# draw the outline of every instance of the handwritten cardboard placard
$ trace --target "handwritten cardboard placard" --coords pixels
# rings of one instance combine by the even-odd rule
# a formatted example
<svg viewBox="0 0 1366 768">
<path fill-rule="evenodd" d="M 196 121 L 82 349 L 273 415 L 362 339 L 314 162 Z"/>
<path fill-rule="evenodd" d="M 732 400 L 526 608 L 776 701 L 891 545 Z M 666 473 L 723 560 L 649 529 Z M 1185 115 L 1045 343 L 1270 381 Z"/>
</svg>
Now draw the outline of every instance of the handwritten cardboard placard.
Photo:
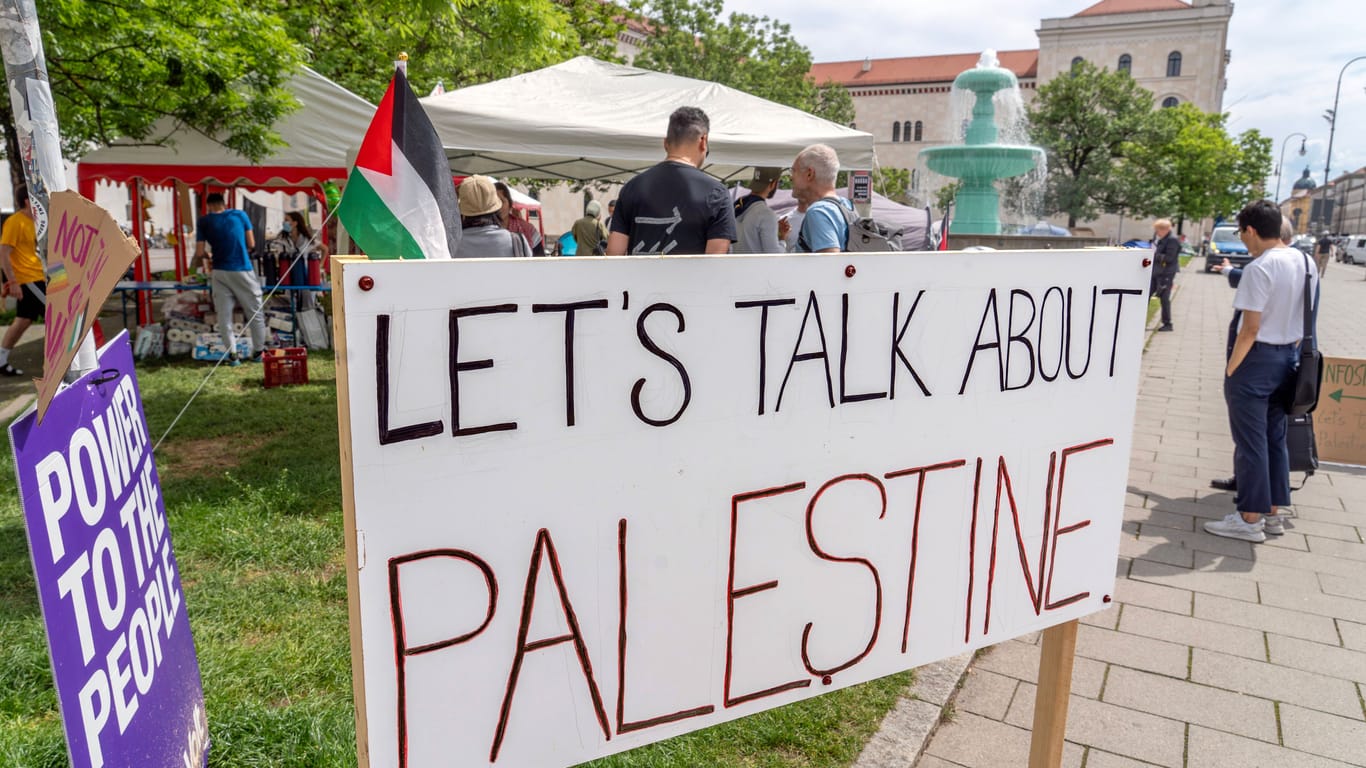
<svg viewBox="0 0 1366 768">
<path fill-rule="evenodd" d="M 80 768 L 108 766 L 205 766 L 208 737 L 199 672 L 185 604 L 126 331 L 100 350 L 100 367 L 55 396 L 41 425 L 32 410 L 9 426 L 28 539 L 71 765 Z"/>
<path fill-rule="evenodd" d="M 1346 358 L 1325 357 L 1319 404 L 1313 415 L 1318 455 L 1322 461 L 1356 465 L 1366 465 L 1366 360 Z"/>
<path fill-rule="evenodd" d="M 343 465 L 361 760 L 374 766 L 567 766 L 919 665 L 1104 609 L 1113 588 L 1140 360 L 1148 270 L 1133 251 L 392 262 L 339 261 L 333 276 L 344 301 L 338 316 Z"/>
<path fill-rule="evenodd" d="M 48 407 L 76 353 L 81 341 L 97 321 L 98 312 L 139 252 L 137 242 L 125 236 L 107 211 L 73 191 L 53 192 L 50 198 L 44 350 L 44 377 L 38 380 L 37 416 L 40 421 L 44 418 Z"/>
</svg>

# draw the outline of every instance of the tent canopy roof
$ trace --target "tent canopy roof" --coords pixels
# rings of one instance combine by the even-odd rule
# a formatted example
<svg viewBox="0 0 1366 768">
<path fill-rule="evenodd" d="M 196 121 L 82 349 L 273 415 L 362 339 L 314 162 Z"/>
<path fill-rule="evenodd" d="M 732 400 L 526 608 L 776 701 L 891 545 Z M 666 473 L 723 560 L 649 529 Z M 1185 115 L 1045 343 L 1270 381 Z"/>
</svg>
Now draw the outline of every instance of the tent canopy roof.
<svg viewBox="0 0 1366 768">
<path fill-rule="evenodd" d="M 327 180 L 345 180 L 348 170 L 348 152 L 358 144 L 375 113 L 375 106 L 305 66 L 287 85 L 301 107 L 280 119 L 273 127 L 284 144 L 257 165 L 211 138 L 167 117 L 158 122 L 145 142 L 123 140 L 85 155 L 78 164 L 78 175 L 82 180 L 101 179 L 123 183 L 137 177 L 155 185 L 178 181 L 193 185 L 204 183 L 262 188 L 312 188 Z"/>
<path fill-rule="evenodd" d="M 748 178 L 746 170 L 755 166 L 788 167 L 802 147 L 823 142 L 835 148 L 845 169 L 871 169 L 874 165 L 873 136 L 719 84 L 608 63 L 584 56 L 545 69 L 420 99 L 442 141 L 453 173 L 529 178 L 624 180 L 661 161 L 669 115 L 680 106 L 699 106 L 710 116 L 710 156 L 704 170 L 720 179 Z"/>
</svg>

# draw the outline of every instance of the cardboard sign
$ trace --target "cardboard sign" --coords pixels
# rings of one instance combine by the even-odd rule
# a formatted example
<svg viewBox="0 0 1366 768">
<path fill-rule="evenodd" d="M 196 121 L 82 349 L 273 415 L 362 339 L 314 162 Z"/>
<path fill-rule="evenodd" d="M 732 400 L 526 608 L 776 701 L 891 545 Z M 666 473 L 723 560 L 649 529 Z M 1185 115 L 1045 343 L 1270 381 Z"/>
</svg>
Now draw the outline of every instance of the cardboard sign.
<svg viewBox="0 0 1366 768">
<path fill-rule="evenodd" d="M 851 171 L 849 178 L 850 182 L 849 189 L 850 200 L 855 203 L 867 203 L 871 202 L 871 184 L 872 180 L 870 171 Z"/>
<path fill-rule="evenodd" d="M 208 738 L 199 671 L 126 331 L 100 350 L 100 367 L 55 396 L 41 425 L 32 410 L 10 426 L 30 552 L 39 593 L 71 766 L 81 768 L 107 766 L 202 766 L 207 762 Z"/>
<path fill-rule="evenodd" d="M 339 386 L 357 711 L 362 765 L 567 766 L 899 671 L 1102 610 L 1114 584 L 1149 279 L 1140 255 L 1131 251 L 372 262 L 342 259 L 337 264 Z"/>
<path fill-rule="evenodd" d="M 81 341 L 94 325 L 99 311 L 139 252 L 136 242 L 125 236 L 107 211 L 73 191 L 53 192 L 50 199 L 44 351 L 44 377 L 38 381 L 37 415 L 41 421 L 73 358 Z"/>
<path fill-rule="evenodd" d="M 1366 360 L 1345 358 L 1325 357 L 1319 403 L 1313 415 L 1315 436 L 1320 460 L 1343 464 L 1366 465 Z"/>
</svg>

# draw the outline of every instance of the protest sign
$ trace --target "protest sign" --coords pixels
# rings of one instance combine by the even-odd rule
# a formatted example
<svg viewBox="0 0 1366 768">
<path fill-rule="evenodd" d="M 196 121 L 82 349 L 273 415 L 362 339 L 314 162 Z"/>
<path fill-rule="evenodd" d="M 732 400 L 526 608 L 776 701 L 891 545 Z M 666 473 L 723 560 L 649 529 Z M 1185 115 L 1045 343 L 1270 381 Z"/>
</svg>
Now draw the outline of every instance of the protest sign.
<svg viewBox="0 0 1366 768">
<path fill-rule="evenodd" d="M 1313 415 L 1318 454 L 1321 461 L 1366 466 L 1366 360 L 1346 358 L 1325 357 L 1319 403 Z"/>
<path fill-rule="evenodd" d="M 944 658 L 1104 609 L 1113 591 L 1150 273 L 1140 252 L 1033 252 L 374 262 L 339 258 L 336 265 L 338 380 L 358 736 L 363 766 L 567 766 Z"/>
<path fill-rule="evenodd" d="M 37 415 L 41 421 L 82 340 L 97 320 L 98 312 L 139 252 L 137 244 L 125 235 L 107 211 L 72 191 L 52 192 L 49 207 L 49 220 L 43 378 L 38 381 Z"/>
<path fill-rule="evenodd" d="M 100 350 L 100 367 L 57 394 L 40 425 L 33 410 L 10 426 L 30 552 L 41 604 L 70 761 L 77 768 L 109 766 L 204 766 L 207 757 L 208 737 L 199 672 L 185 604 L 126 331 Z"/>
</svg>

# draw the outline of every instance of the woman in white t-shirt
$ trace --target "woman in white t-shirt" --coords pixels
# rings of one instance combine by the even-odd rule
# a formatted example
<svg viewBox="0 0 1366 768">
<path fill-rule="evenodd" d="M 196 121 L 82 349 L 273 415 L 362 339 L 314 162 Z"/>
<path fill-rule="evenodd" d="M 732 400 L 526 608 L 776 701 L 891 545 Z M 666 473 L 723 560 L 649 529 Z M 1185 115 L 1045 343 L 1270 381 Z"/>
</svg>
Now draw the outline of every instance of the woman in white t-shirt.
<svg viewBox="0 0 1366 768">
<path fill-rule="evenodd" d="M 1274 203 L 1263 199 L 1247 206 L 1238 214 L 1239 235 L 1255 259 L 1244 269 L 1234 299 L 1237 321 L 1226 369 L 1224 391 L 1235 448 L 1236 511 L 1219 520 L 1207 522 L 1204 529 L 1215 535 L 1256 542 L 1284 531 L 1277 509 L 1289 504 L 1289 459 L 1285 439 L 1287 419 L 1284 405 L 1298 365 L 1298 344 L 1304 334 L 1304 290 L 1306 273 L 1310 277 L 1312 289 L 1317 283 L 1317 272 L 1312 261 L 1299 251 L 1285 246 L 1281 240 L 1282 215 Z"/>
</svg>

